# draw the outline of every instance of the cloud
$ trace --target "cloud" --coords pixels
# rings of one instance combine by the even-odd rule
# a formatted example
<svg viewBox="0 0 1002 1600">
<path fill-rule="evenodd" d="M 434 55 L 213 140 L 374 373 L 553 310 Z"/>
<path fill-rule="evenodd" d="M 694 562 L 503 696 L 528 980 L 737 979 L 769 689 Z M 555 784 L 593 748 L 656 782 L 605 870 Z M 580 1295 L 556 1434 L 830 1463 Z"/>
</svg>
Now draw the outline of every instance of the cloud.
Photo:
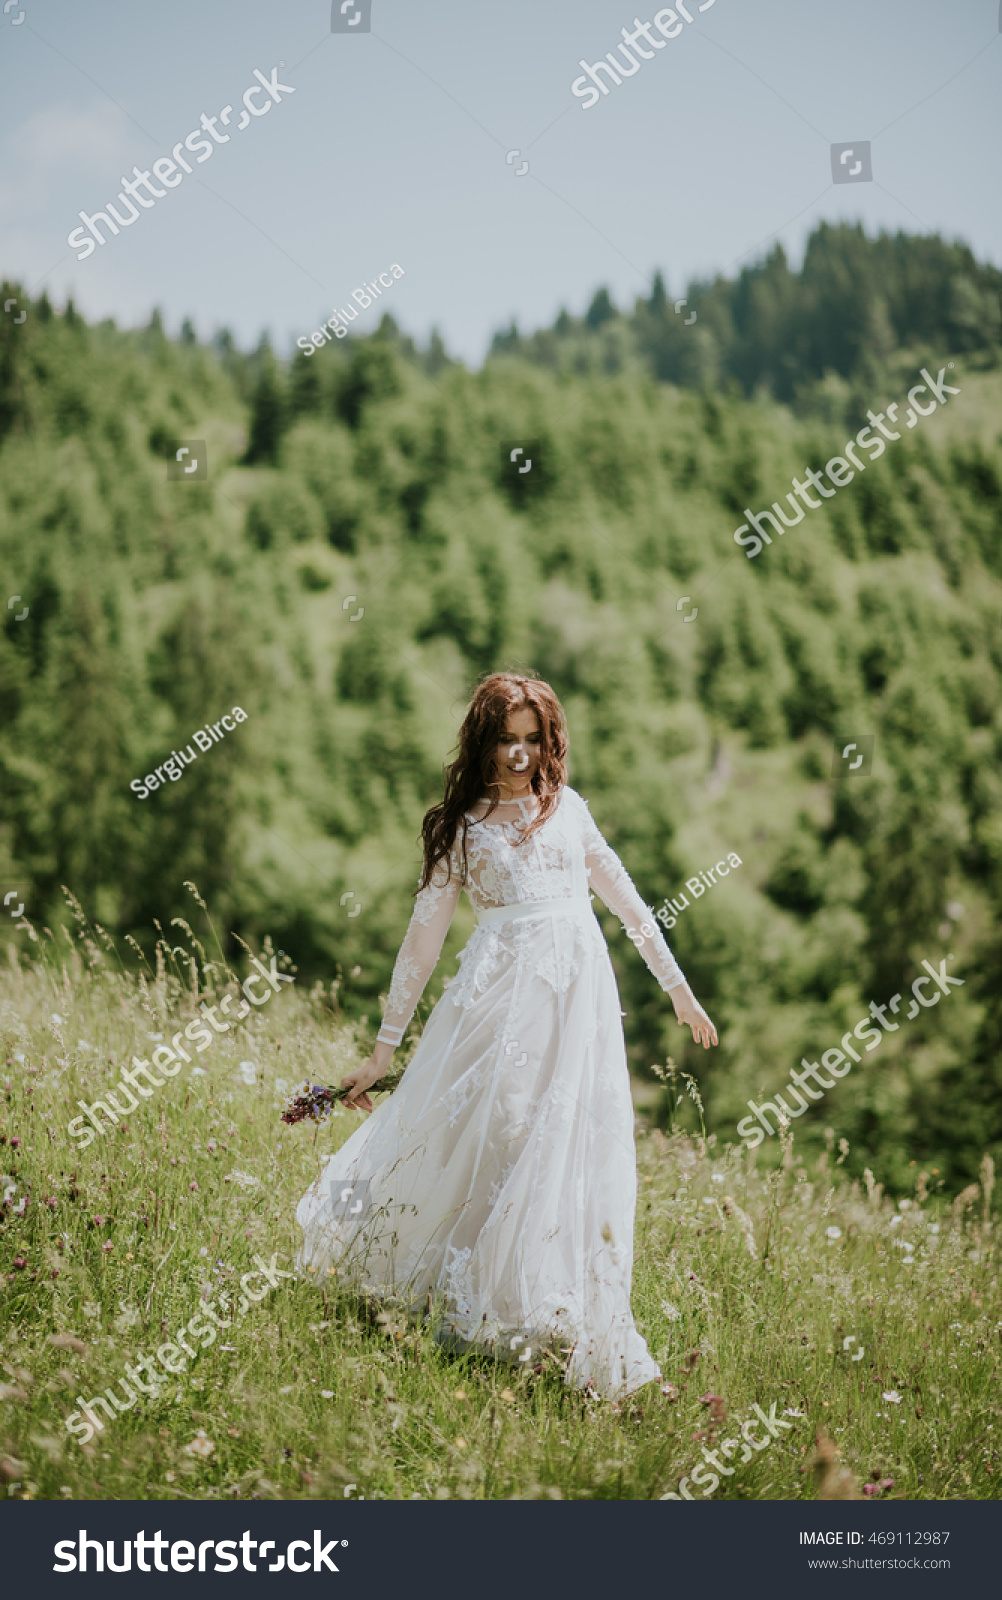
<svg viewBox="0 0 1002 1600">
<path fill-rule="evenodd" d="M 4 139 L 0 169 L 5 175 L 0 187 L 0 217 L 24 217 L 39 214 L 54 202 L 77 199 L 73 210 L 88 200 L 91 182 L 99 191 L 92 203 L 99 206 L 107 191 L 117 188 L 120 171 L 129 170 L 142 154 L 146 141 L 124 113 L 109 100 L 96 98 L 86 107 L 61 101 L 32 114 Z"/>
</svg>

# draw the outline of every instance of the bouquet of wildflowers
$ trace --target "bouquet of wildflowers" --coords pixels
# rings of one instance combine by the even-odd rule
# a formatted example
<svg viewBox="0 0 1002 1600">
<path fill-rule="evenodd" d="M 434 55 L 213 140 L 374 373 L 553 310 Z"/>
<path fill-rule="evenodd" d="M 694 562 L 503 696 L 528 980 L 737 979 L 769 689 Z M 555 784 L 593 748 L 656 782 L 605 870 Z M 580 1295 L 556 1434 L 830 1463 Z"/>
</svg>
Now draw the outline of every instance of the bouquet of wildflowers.
<svg viewBox="0 0 1002 1600">
<path fill-rule="evenodd" d="M 319 1123 L 328 1117 L 336 1104 L 344 1100 L 351 1091 L 351 1086 L 334 1088 L 322 1085 L 307 1085 L 290 1100 L 282 1114 L 282 1121 L 290 1125 L 294 1125 L 306 1119 Z M 402 1076 L 402 1071 L 387 1073 L 367 1088 L 367 1093 L 372 1094 L 393 1091 L 398 1085 Z"/>
</svg>

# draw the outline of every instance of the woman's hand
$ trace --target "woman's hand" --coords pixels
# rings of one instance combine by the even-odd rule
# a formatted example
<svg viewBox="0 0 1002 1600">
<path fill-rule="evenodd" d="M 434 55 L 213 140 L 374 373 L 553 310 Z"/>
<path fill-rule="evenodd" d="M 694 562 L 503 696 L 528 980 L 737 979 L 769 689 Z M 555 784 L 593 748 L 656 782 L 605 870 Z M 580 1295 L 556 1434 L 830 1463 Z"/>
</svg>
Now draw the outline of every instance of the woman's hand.
<svg viewBox="0 0 1002 1600">
<path fill-rule="evenodd" d="M 377 1042 L 372 1054 L 362 1067 L 344 1076 L 341 1081 L 341 1088 L 350 1087 L 351 1093 L 347 1095 L 342 1103 L 347 1109 L 361 1110 L 369 1114 L 373 1109 L 372 1101 L 366 1090 L 387 1072 L 392 1055 L 392 1048 Z"/>
<path fill-rule="evenodd" d="M 694 1041 L 702 1044 L 707 1050 L 711 1043 L 717 1046 L 718 1040 L 716 1029 L 706 1013 L 696 1000 L 686 982 L 669 991 L 678 1023 L 691 1028 Z"/>
</svg>

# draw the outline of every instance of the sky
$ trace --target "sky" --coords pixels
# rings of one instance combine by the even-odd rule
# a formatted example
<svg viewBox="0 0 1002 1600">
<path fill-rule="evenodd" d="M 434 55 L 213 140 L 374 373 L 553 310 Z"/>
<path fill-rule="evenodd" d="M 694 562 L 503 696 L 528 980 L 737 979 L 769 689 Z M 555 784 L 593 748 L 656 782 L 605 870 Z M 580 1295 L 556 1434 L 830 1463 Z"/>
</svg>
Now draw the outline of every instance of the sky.
<svg viewBox="0 0 1002 1600">
<path fill-rule="evenodd" d="M 122 0 L 7 0 L 0 22 L 0 275 L 62 305 L 70 294 L 84 316 L 136 327 L 158 306 L 171 333 L 189 316 L 202 339 L 226 325 L 245 349 L 267 331 L 282 355 L 339 308 L 372 294 L 352 331 L 372 331 L 385 309 L 422 344 L 437 326 L 451 354 L 477 366 L 497 329 L 515 319 L 524 332 L 550 323 L 562 306 L 580 315 L 600 284 L 626 309 L 660 268 L 676 298 L 693 279 L 732 274 L 781 242 L 794 263 L 819 221 L 861 220 L 868 231 L 938 232 L 967 242 L 979 258 L 1002 265 L 998 164 L 1002 118 L 1002 10 L 998 0 L 705 0 L 637 11 L 629 0 L 344 0 L 173 0 L 169 6 Z M 585 70 L 647 22 L 630 54 L 639 67 L 592 102 Z M 111 203 L 128 223 L 87 253 L 79 219 Z M 174 164 L 138 187 L 131 207 L 118 192 L 163 157 Z"/>
</svg>

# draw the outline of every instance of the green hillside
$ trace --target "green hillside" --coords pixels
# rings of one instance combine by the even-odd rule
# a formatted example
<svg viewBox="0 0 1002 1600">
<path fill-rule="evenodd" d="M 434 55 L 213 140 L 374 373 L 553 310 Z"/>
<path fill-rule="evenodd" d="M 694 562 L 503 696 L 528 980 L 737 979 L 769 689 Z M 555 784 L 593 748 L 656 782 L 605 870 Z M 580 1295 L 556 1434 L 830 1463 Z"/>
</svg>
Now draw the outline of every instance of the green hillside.
<svg viewBox="0 0 1002 1600">
<path fill-rule="evenodd" d="M 901 244 L 863 241 L 856 253 L 881 277 L 883 343 L 868 347 L 872 303 L 844 353 L 844 236 L 812 243 L 810 302 L 779 285 L 778 301 L 811 325 L 810 349 L 760 307 L 778 264 L 708 291 L 695 326 L 664 312 L 672 337 L 714 338 L 713 368 L 659 369 L 636 343 L 639 313 L 569 330 L 580 359 L 549 364 L 515 336 L 476 373 L 448 360 L 438 341 L 422 353 L 386 318 L 375 337 L 340 341 L 284 367 L 270 353 L 166 338 L 158 317 L 136 334 L 32 302 L 25 323 L 0 322 L 0 582 L 21 599 L 0 620 L 0 890 L 16 890 L 0 938 L 26 955 L 37 947 L 11 914 L 18 902 L 42 940 L 64 920 L 63 883 L 101 926 L 146 948 L 193 904 L 183 881 L 195 881 L 221 927 L 258 945 L 267 930 L 308 978 L 335 979 L 348 1015 L 374 1024 L 419 871 L 416 837 L 473 680 L 499 665 L 530 666 L 553 681 L 571 720 L 571 776 L 654 908 L 731 851 L 742 865 L 689 903 L 668 938 L 721 1033 L 720 1051 L 698 1060 L 619 925 L 604 918 L 623 996 L 632 1063 L 641 1075 L 667 1052 L 699 1075 L 709 1124 L 731 1141 L 748 1098 L 780 1088 L 803 1055 L 815 1061 L 866 1013 L 950 955 L 964 985 L 902 1026 L 798 1123 L 799 1143 L 846 1137 L 849 1169 L 912 1188 L 917 1163 L 953 1185 L 976 1177 L 983 1150 L 1001 1154 L 1002 816 L 1000 805 L 1002 578 L 999 329 L 988 327 L 994 270 L 956 262 L 958 247 L 913 240 L 924 277 Z M 739 526 L 840 453 L 875 411 L 904 398 L 923 365 L 961 390 L 753 561 L 732 538 Z M 209 736 L 191 766 L 144 798 L 130 787 L 238 705 L 248 718 Z M 168 482 L 168 463 L 185 440 L 207 445 L 208 478 Z M 872 772 L 833 778 L 833 750 L 874 735 Z M 473 923 L 464 903 L 424 1007 L 435 997 Z M 760 308 L 739 327 L 721 313 L 742 297 Z M 508 452 L 521 443 L 533 469 L 520 475 Z"/>
</svg>

